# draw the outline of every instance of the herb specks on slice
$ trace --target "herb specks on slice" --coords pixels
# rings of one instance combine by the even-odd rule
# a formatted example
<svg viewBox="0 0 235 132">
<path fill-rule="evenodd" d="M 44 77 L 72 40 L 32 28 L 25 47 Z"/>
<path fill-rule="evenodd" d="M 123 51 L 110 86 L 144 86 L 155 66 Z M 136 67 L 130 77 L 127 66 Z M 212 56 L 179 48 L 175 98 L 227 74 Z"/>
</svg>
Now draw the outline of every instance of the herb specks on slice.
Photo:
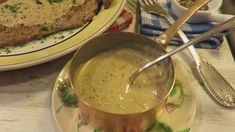
<svg viewBox="0 0 235 132">
<path fill-rule="evenodd" d="M 39 0 L 35 0 L 36 4 L 41 4 L 43 3 Z"/>
<path fill-rule="evenodd" d="M 47 1 L 51 4 L 56 3 L 60 3 L 64 1 L 62 0 L 49 0 Z"/>
<path fill-rule="evenodd" d="M 7 54 L 11 53 L 11 50 L 8 48 L 4 48 L 4 52 Z"/>
<path fill-rule="evenodd" d="M 10 5 L 6 4 L 4 7 L 13 13 L 16 13 L 19 8 L 17 5 Z"/>
<path fill-rule="evenodd" d="M 41 31 L 45 32 L 48 32 L 49 31 L 48 27 L 43 27 L 42 26 Z"/>
<path fill-rule="evenodd" d="M 72 0 L 72 3 L 75 4 L 76 4 L 76 0 Z"/>
</svg>

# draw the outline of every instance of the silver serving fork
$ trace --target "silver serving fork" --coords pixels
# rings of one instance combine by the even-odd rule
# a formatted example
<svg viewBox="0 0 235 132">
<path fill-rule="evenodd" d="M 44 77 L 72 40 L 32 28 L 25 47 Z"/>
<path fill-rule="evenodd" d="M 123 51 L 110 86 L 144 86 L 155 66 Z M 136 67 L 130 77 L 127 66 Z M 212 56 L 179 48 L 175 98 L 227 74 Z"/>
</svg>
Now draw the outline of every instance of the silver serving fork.
<svg viewBox="0 0 235 132">
<path fill-rule="evenodd" d="M 204 59 L 201 58 L 193 46 L 189 46 L 188 49 L 192 56 L 195 62 L 197 67 L 197 71 L 198 71 L 201 78 L 204 83 L 209 94 L 213 96 L 215 100 L 215 101 L 221 105 L 230 108 L 235 108 L 235 91 L 232 87 L 220 73 L 211 65 Z M 144 10 L 148 12 L 149 13 L 158 15 L 164 17 L 165 17 L 172 25 L 175 21 L 162 6 L 158 4 L 157 0 L 140 0 L 140 4 Z M 184 43 L 187 43 L 189 40 L 182 30 L 178 30 L 178 35 L 180 36 Z"/>
</svg>

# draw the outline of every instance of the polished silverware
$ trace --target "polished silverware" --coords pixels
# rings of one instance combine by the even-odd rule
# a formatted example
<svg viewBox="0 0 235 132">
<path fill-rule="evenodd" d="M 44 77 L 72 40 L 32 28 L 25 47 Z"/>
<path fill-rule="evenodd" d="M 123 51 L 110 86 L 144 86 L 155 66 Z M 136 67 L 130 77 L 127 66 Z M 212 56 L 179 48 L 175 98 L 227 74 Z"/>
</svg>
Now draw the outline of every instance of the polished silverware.
<svg viewBox="0 0 235 132">
<path fill-rule="evenodd" d="M 156 39 L 156 43 L 157 43 L 163 46 L 162 47 L 166 48 L 169 42 L 174 36 L 183 24 L 197 11 L 203 6 L 209 2 L 211 0 L 197 0 L 194 5 L 181 17 L 175 22 L 163 33 Z M 143 71 L 148 68 L 147 65 L 141 68 L 133 74 L 130 78 L 130 84 L 133 84 L 134 81 L 137 76 Z M 146 6 L 149 5 L 151 5 L 150 0 L 142 0 Z M 152 10 L 159 10 L 153 6 L 147 6 Z"/>
<path fill-rule="evenodd" d="M 235 91 L 232 87 L 220 73 L 211 65 L 204 59 L 201 58 L 198 54 L 193 46 L 189 46 L 188 49 L 192 56 L 195 62 L 197 67 L 197 71 L 199 72 L 200 76 L 206 87 L 208 92 L 214 97 L 215 101 L 222 105 L 222 106 L 229 107 L 235 107 Z M 154 0 L 148 0 L 148 2 L 141 2 L 141 5 L 147 12 L 161 16 L 166 18 L 171 24 L 175 22 L 175 21 L 164 8 L 163 8 Z M 180 36 L 184 43 L 187 43 L 189 40 L 182 30 L 178 30 L 178 35 Z"/>
</svg>

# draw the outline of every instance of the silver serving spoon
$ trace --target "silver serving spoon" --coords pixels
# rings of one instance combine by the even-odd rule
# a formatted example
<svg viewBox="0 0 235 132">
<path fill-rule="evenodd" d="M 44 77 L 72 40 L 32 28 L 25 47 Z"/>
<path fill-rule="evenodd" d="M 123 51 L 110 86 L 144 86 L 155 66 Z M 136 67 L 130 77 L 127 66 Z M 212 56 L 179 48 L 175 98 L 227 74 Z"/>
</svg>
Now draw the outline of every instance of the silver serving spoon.
<svg viewBox="0 0 235 132">
<path fill-rule="evenodd" d="M 130 84 L 133 84 L 135 79 L 139 76 L 138 75 L 145 71 L 147 69 L 153 66 L 163 60 L 175 54 L 192 45 L 197 43 L 214 34 L 225 30 L 230 28 L 235 27 L 235 17 L 234 17 L 223 23 L 218 25 L 211 30 L 208 31 L 195 38 L 183 45 L 165 54 L 150 62 L 146 64 L 140 68 L 129 78 L 130 82 Z M 212 90 L 209 91 L 213 93 L 212 95 L 219 99 L 221 103 L 223 103 L 224 106 L 229 107 L 235 107 L 235 90 L 227 83 L 223 85 L 228 85 L 226 86 L 218 86 L 221 87 L 216 90 L 216 91 L 212 89 Z M 204 68 L 202 67 L 206 67 L 202 65 L 207 65 L 206 61 L 205 63 L 203 63 L 198 67 L 201 67 L 200 73 L 201 75 L 206 77 L 215 76 L 218 74 L 214 72 L 208 68 Z M 223 88 L 228 86 L 231 88 L 225 90 L 226 92 L 223 91 Z M 221 78 L 218 78 L 217 81 L 222 81 L 225 79 Z M 206 81 L 210 81 L 209 79 Z"/>
</svg>

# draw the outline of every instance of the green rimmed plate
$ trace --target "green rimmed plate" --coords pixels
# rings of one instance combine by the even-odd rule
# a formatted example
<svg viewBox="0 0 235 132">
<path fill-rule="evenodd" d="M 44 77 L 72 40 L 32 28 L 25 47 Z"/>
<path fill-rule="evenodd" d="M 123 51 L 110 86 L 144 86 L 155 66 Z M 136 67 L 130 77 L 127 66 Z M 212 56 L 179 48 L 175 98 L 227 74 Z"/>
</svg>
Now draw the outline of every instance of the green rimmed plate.
<svg viewBox="0 0 235 132">
<path fill-rule="evenodd" d="M 191 78 L 188 74 L 191 71 L 188 71 L 187 67 L 184 61 L 180 61 L 176 58 L 174 59 L 176 71 L 176 76 L 177 80 L 168 100 L 168 102 L 160 115 L 159 119 L 156 119 L 156 125 L 149 129 L 149 132 L 159 131 L 170 132 L 172 131 L 177 132 L 187 132 L 189 131 L 195 116 L 196 110 L 196 97 L 192 87 L 190 86 Z M 102 131 L 97 128 L 93 128 L 85 123 L 79 119 L 79 108 L 73 94 L 71 94 L 66 90 L 66 86 L 69 87 L 65 82 L 68 81 L 67 72 L 68 63 L 63 69 L 58 77 L 57 77 L 52 94 L 52 109 L 54 118 L 58 129 L 63 132 L 97 132 Z"/>
<path fill-rule="evenodd" d="M 14 46 L 4 47 L 0 49 L 0 71 L 18 69 L 35 65 L 43 63 L 55 59 L 72 52 L 76 50 L 80 46 L 89 40 L 98 35 L 102 33 L 111 26 L 112 23 L 114 22 L 121 12 L 127 0 L 114 0 L 111 7 L 105 10 L 101 9 L 98 14 L 94 17 L 92 22 L 86 24 L 85 26 L 78 29 L 61 32 L 54 34 L 40 40 L 33 41 L 26 44 L 22 46 Z"/>
</svg>

